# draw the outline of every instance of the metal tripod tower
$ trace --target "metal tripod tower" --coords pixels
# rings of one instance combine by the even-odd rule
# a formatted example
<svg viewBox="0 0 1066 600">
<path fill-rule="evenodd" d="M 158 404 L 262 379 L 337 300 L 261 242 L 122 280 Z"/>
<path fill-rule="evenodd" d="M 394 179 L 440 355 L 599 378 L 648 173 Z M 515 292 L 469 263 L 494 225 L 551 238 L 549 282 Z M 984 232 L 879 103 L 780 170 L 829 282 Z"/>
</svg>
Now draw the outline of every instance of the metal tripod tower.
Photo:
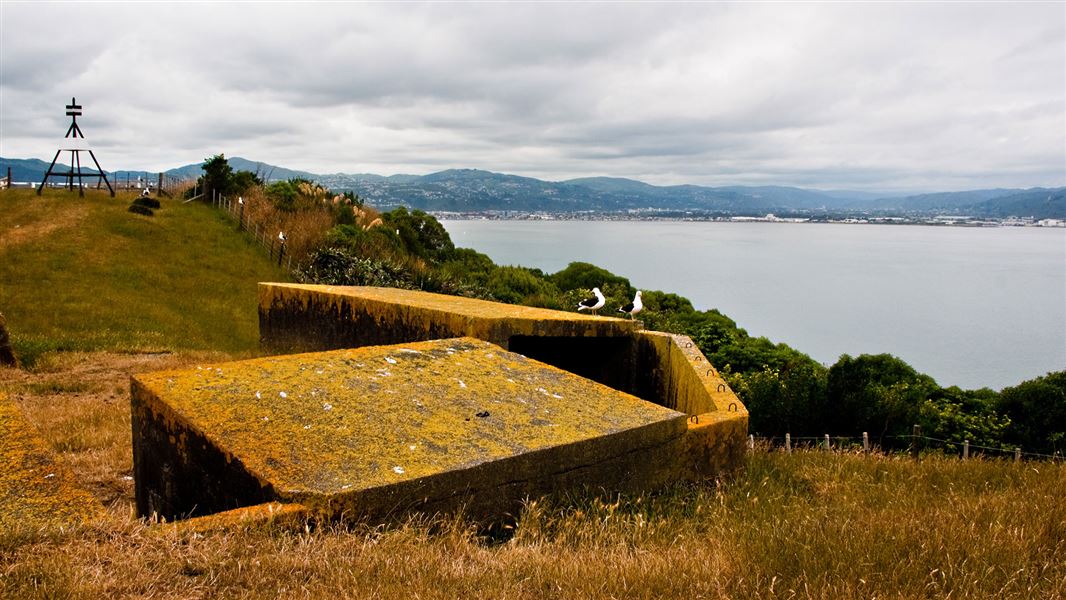
<svg viewBox="0 0 1066 600">
<path fill-rule="evenodd" d="M 115 196 L 115 192 L 98 162 L 92 150 L 87 147 L 80 147 L 86 143 L 77 141 L 86 139 L 77 123 L 76 118 L 82 114 L 82 107 L 76 103 L 76 99 L 72 97 L 72 103 L 66 106 L 66 115 L 72 117 L 72 122 L 65 136 L 65 144 L 57 152 L 36 193 L 41 194 L 49 177 L 53 175 L 67 178 L 67 188 L 73 190 L 74 182 L 77 178 L 79 195 L 84 197 L 84 189 L 81 181 L 86 178 L 97 178 L 97 189 L 101 180 L 105 183 L 110 191 L 111 198 Z M 71 160 L 70 170 L 64 173 L 53 173 L 53 169 L 62 151 L 69 151 Z M 88 152 L 93 162 L 96 166 L 97 173 L 83 173 L 81 166 L 81 152 Z"/>
</svg>

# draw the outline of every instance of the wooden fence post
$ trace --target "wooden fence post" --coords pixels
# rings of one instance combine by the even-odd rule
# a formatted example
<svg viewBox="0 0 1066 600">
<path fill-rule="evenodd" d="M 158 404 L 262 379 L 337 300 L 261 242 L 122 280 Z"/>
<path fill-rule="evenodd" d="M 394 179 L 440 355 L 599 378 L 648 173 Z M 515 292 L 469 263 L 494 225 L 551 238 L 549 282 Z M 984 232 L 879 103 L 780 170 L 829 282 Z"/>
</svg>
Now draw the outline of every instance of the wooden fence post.
<svg viewBox="0 0 1066 600">
<path fill-rule="evenodd" d="M 917 461 L 919 454 L 918 438 L 919 439 L 921 432 L 921 428 L 919 424 L 913 425 L 911 445 L 911 451 L 912 457 Z"/>
<path fill-rule="evenodd" d="M 827 452 L 831 451 L 831 446 L 829 433 L 824 435 L 825 444 L 825 448 Z"/>
<path fill-rule="evenodd" d="M 963 447 L 963 459 L 967 459 L 969 458 L 970 450 L 970 446 L 968 438 L 967 440 L 964 440 Z"/>
<path fill-rule="evenodd" d="M 863 431 L 863 441 L 864 453 L 868 455 L 870 453 L 870 449 L 868 432 Z"/>
<path fill-rule="evenodd" d="M 1021 448 L 1016 446 L 1015 450 L 1014 459 L 1015 463 L 1020 463 L 1021 459 Z"/>
<path fill-rule="evenodd" d="M 785 436 L 785 445 L 786 453 L 791 454 L 791 437 L 790 433 L 786 433 Z"/>
<path fill-rule="evenodd" d="M 754 450 L 754 438 L 752 434 L 749 434 L 748 443 L 749 452 Z"/>
</svg>

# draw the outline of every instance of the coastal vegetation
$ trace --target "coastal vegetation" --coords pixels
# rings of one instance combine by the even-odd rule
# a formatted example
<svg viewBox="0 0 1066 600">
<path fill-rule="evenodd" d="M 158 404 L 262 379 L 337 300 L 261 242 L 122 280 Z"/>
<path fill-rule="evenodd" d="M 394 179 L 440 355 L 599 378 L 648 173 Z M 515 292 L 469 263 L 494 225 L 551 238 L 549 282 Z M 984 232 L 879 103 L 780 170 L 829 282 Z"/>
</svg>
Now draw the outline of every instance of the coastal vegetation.
<svg viewBox="0 0 1066 600">
<path fill-rule="evenodd" d="M 842 357 L 828 368 L 797 349 L 751 335 L 717 310 L 697 311 L 688 299 L 667 291 L 644 290 L 642 318 L 647 328 L 688 335 L 724 376 L 751 411 L 751 432 L 761 437 L 812 437 L 827 434 L 858 438 L 866 431 L 873 442 L 885 448 L 901 448 L 910 445 L 914 425 L 919 425 L 924 436 L 938 440 L 947 451 L 960 451 L 964 442 L 990 449 L 1012 450 L 1019 446 L 1030 452 L 1052 455 L 1062 450 L 1066 439 L 1066 371 L 1055 373 L 1004 390 L 944 388 L 897 357 L 885 354 Z M 323 245 L 311 252 L 294 274 L 298 281 L 334 285 L 369 285 L 417 289 L 569 311 L 596 286 L 603 290 L 610 311 L 627 303 L 638 289 L 626 278 L 589 263 L 575 262 L 555 274 L 527 267 L 496 265 L 488 256 L 471 249 L 456 248 L 443 227 L 428 213 L 401 207 L 379 215 L 385 226 L 369 229 L 337 224 L 325 235 Z"/>
</svg>

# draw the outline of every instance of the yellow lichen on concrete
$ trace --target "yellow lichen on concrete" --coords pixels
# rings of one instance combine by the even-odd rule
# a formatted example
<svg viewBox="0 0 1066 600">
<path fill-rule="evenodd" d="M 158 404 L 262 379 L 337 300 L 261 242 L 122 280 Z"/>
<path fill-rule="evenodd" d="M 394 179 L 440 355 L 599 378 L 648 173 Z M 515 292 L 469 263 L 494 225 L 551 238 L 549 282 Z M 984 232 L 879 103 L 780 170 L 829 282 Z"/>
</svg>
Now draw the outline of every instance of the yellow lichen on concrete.
<svg viewBox="0 0 1066 600">
<path fill-rule="evenodd" d="M 263 358 L 178 371 L 135 376 L 137 395 L 150 398 L 173 414 L 167 426 L 179 445 L 181 429 L 194 430 L 276 492 L 281 499 L 317 506 L 329 496 L 355 495 L 361 491 L 446 476 L 449 488 L 474 489 L 493 476 L 502 481 L 533 479 L 571 468 L 591 465 L 679 439 L 687 432 L 687 416 L 471 337 Z M 454 494 L 456 490 L 430 486 L 429 494 Z M 454 475 L 469 470 L 477 479 Z"/>
<path fill-rule="evenodd" d="M 59 462 L 33 427 L 23 416 L 17 406 L 4 395 L 0 393 L 0 530 L 10 530 L 18 528 L 60 528 L 81 524 L 102 513 L 103 508 L 88 491 L 78 486 L 72 473 Z"/>
<path fill-rule="evenodd" d="M 639 322 L 629 320 L 499 303 L 469 298 L 390 288 L 332 286 L 270 283 L 259 283 L 260 328 L 276 312 L 278 322 L 295 314 L 299 319 L 332 320 L 331 327 L 344 323 L 356 327 L 360 325 L 392 336 L 377 343 L 394 343 L 465 336 L 485 340 L 506 347 L 511 336 L 622 337 L 640 329 Z M 302 340 L 278 340 L 273 338 L 281 336 L 280 327 L 268 327 L 263 333 L 265 342 L 272 345 L 300 347 Z M 309 332 L 302 322 L 295 330 Z M 361 345 L 348 343 L 341 347 Z M 315 347 L 313 342 L 304 346 Z"/>
<path fill-rule="evenodd" d="M 299 504 L 270 502 L 188 519 L 173 521 L 168 526 L 183 532 L 204 533 L 214 531 L 230 531 L 268 526 L 292 529 L 304 527 L 311 515 L 307 508 Z"/>
<path fill-rule="evenodd" d="M 679 469 L 677 478 L 696 478 L 711 475 L 737 466 L 740 461 L 748 424 L 747 410 L 717 371 L 689 338 L 681 335 L 645 331 L 638 334 L 653 348 L 657 358 L 659 375 L 662 379 L 663 403 L 688 414 L 690 418 L 683 444 L 678 446 L 676 460 L 663 462 L 667 467 Z"/>
</svg>

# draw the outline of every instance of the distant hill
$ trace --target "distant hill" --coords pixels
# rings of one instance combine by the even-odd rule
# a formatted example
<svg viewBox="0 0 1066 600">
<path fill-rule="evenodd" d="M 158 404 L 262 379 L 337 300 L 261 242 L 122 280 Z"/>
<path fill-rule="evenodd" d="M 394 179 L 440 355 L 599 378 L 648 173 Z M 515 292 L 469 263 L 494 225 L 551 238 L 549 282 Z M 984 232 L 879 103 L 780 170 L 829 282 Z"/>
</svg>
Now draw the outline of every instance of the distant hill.
<svg viewBox="0 0 1066 600">
<path fill-rule="evenodd" d="M 320 176 L 308 172 L 289 169 L 247 159 L 240 157 L 227 157 L 227 161 L 234 171 L 251 171 L 267 182 L 300 178 L 314 180 Z M 168 170 L 164 174 L 184 179 L 196 179 L 203 174 L 202 163 L 194 163 Z"/>
<path fill-rule="evenodd" d="M 27 182 L 40 183 L 48 169 L 50 162 L 37 159 L 10 159 L 0 158 L 0 177 L 7 177 L 7 168 L 11 167 L 11 174 L 13 182 Z M 58 160 L 52 172 L 67 172 L 72 167 Z M 96 169 L 87 167 L 83 164 L 81 172 L 89 174 L 97 173 Z"/>
<path fill-rule="evenodd" d="M 627 178 L 591 177 L 555 182 L 476 169 L 452 169 L 424 175 L 318 174 L 276 166 L 239 157 L 227 157 L 234 170 L 252 171 L 268 182 L 299 177 L 316 181 L 335 191 L 353 191 L 373 205 L 385 207 L 399 205 L 431 211 L 475 212 L 498 211 L 563 213 L 586 212 L 662 211 L 669 214 L 684 213 L 760 216 L 770 213 L 781 215 L 904 215 L 909 216 L 963 214 L 982 218 L 1025 217 L 1066 219 L 1066 203 L 1062 200 L 1065 188 L 1043 189 L 987 189 L 902 196 L 867 192 L 825 191 L 783 186 L 732 186 L 714 187 L 691 185 L 658 186 Z M 15 181 L 40 181 L 49 164 L 38 159 L 0 159 L 0 170 L 11 164 Z M 167 175 L 191 180 L 202 175 L 201 162 L 166 170 Z M 143 171 L 115 171 L 118 177 L 145 175 Z"/>
<path fill-rule="evenodd" d="M 1011 216 L 1032 217 L 1039 220 L 1051 218 L 1060 219 L 1066 218 L 1066 188 L 1049 189 L 1036 188 L 1026 191 L 1004 195 L 967 207 L 968 212 L 995 217 L 1007 217 Z"/>
</svg>

